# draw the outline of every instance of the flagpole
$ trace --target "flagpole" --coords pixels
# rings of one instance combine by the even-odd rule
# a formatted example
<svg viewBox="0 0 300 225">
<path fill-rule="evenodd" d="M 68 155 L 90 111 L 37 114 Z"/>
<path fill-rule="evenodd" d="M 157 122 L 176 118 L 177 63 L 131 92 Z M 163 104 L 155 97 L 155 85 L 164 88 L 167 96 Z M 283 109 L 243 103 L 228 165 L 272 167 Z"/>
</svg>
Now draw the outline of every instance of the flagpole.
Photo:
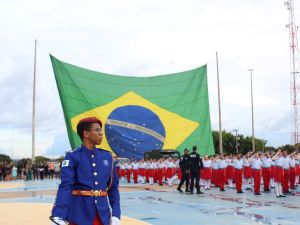
<svg viewBox="0 0 300 225">
<path fill-rule="evenodd" d="M 253 102 L 253 91 L 252 76 L 253 69 L 248 69 L 249 73 L 250 71 L 251 85 L 251 103 L 252 119 L 252 150 L 254 153 L 255 149 L 255 142 L 254 127 L 254 117 Z"/>
<path fill-rule="evenodd" d="M 217 73 L 218 90 L 218 104 L 219 120 L 219 146 L 220 154 L 223 154 L 223 150 L 222 137 L 222 126 L 221 115 L 221 111 L 220 94 L 220 90 L 219 77 L 219 73 L 218 58 L 218 54 L 216 51 L 216 57 Z"/>
<path fill-rule="evenodd" d="M 35 161 L 35 100 L 36 82 L 36 60 L 37 44 L 37 40 L 35 40 L 34 60 L 34 66 L 33 83 L 33 97 L 32 114 L 32 161 Z"/>
</svg>

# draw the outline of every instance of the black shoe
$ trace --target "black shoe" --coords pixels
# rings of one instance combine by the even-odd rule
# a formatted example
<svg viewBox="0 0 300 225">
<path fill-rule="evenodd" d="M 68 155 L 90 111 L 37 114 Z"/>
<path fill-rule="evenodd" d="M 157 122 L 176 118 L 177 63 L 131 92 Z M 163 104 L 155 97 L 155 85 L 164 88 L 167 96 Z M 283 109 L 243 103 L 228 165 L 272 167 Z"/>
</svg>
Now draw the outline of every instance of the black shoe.
<svg viewBox="0 0 300 225">
<path fill-rule="evenodd" d="M 263 191 L 265 192 L 270 192 L 270 189 L 266 189 L 266 190 Z"/>
<path fill-rule="evenodd" d="M 287 197 L 284 195 L 279 195 L 279 197 Z"/>
<path fill-rule="evenodd" d="M 240 190 L 238 191 L 236 192 L 238 193 L 244 193 L 244 192 Z"/>
<path fill-rule="evenodd" d="M 190 190 L 186 189 L 185 191 L 186 193 L 190 192 Z"/>
<path fill-rule="evenodd" d="M 220 189 L 220 191 L 225 191 L 225 189 Z"/>
<path fill-rule="evenodd" d="M 177 189 L 180 193 L 184 193 L 183 192 L 179 186 Z"/>
<path fill-rule="evenodd" d="M 255 195 L 261 195 L 261 193 L 257 192 L 255 193 L 253 194 Z"/>
<path fill-rule="evenodd" d="M 197 194 L 204 194 L 204 192 L 198 191 L 197 190 Z"/>
</svg>

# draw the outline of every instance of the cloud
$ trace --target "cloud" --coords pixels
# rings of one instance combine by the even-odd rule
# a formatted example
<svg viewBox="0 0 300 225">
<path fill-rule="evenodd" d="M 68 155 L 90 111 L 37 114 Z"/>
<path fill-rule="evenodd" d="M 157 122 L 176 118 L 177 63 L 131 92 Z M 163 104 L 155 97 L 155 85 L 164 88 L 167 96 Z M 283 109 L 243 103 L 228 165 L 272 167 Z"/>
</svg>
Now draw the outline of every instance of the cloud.
<svg viewBox="0 0 300 225">
<path fill-rule="evenodd" d="M 178 72 L 208 64 L 208 81 L 212 126 L 216 130 L 218 121 L 216 69 L 215 51 L 219 51 L 219 59 L 223 126 L 225 130 L 238 129 L 246 134 L 251 132 L 250 80 L 248 69 L 253 68 L 254 111 L 258 134 L 263 133 L 261 124 L 268 124 L 268 129 L 263 132 L 268 134 L 268 144 L 280 145 L 290 141 L 285 137 L 276 135 L 277 122 L 287 129 L 283 132 L 289 133 L 290 120 L 289 63 L 289 46 L 288 31 L 285 26 L 288 21 L 288 12 L 281 2 L 248 0 L 242 1 L 233 0 L 229 1 L 221 0 L 217 2 L 205 0 L 145 1 L 134 0 L 122 1 L 118 0 L 106 1 L 93 0 L 86 2 L 81 0 L 51 1 L 28 1 L 12 0 L 3 2 L 0 9 L 0 21 L 1 25 L 0 38 L 1 47 L 0 58 L 1 89 L 0 94 L 0 103 L 4 108 L 0 117 L 0 140 L 14 126 L 17 141 L 22 143 L 15 150 L 30 157 L 31 145 L 32 97 L 34 39 L 38 39 L 37 58 L 36 127 L 38 152 L 48 154 L 55 149 L 64 149 L 67 137 L 63 114 L 49 58 L 50 53 L 62 60 L 79 66 L 112 74 L 146 76 Z M 4 137 L 3 150 L 9 151 L 11 140 Z M 296 19 L 300 20 L 300 12 L 295 4 Z M 283 115 L 287 116 L 286 120 L 282 119 Z M 57 137 L 57 131 L 61 136 Z"/>
</svg>

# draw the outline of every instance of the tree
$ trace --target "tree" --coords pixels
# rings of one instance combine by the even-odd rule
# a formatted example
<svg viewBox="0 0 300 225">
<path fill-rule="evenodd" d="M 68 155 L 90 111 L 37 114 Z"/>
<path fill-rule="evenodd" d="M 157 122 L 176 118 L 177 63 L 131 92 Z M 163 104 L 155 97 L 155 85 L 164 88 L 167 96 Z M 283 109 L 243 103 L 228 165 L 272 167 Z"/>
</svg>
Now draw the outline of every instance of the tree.
<svg viewBox="0 0 300 225">
<path fill-rule="evenodd" d="M 0 154 L 0 162 L 5 162 L 3 161 L 11 162 L 12 161 L 10 157 L 9 156 L 4 154 Z"/>
</svg>

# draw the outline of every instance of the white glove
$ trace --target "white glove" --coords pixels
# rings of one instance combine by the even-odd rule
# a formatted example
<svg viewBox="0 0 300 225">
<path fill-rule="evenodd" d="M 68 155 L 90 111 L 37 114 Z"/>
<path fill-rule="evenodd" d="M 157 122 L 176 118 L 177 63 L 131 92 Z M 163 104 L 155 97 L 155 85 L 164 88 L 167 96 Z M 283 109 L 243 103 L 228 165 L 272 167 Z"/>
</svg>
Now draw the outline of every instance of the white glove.
<svg viewBox="0 0 300 225">
<path fill-rule="evenodd" d="M 113 216 L 112 219 L 112 224 L 110 225 L 120 225 L 120 221 L 119 218 Z"/>
<path fill-rule="evenodd" d="M 50 219 L 54 222 L 50 225 L 67 225 L 67 222 L 62 219 L 63 218 L 56 217 L 54 217 Z"/>
</svg>

